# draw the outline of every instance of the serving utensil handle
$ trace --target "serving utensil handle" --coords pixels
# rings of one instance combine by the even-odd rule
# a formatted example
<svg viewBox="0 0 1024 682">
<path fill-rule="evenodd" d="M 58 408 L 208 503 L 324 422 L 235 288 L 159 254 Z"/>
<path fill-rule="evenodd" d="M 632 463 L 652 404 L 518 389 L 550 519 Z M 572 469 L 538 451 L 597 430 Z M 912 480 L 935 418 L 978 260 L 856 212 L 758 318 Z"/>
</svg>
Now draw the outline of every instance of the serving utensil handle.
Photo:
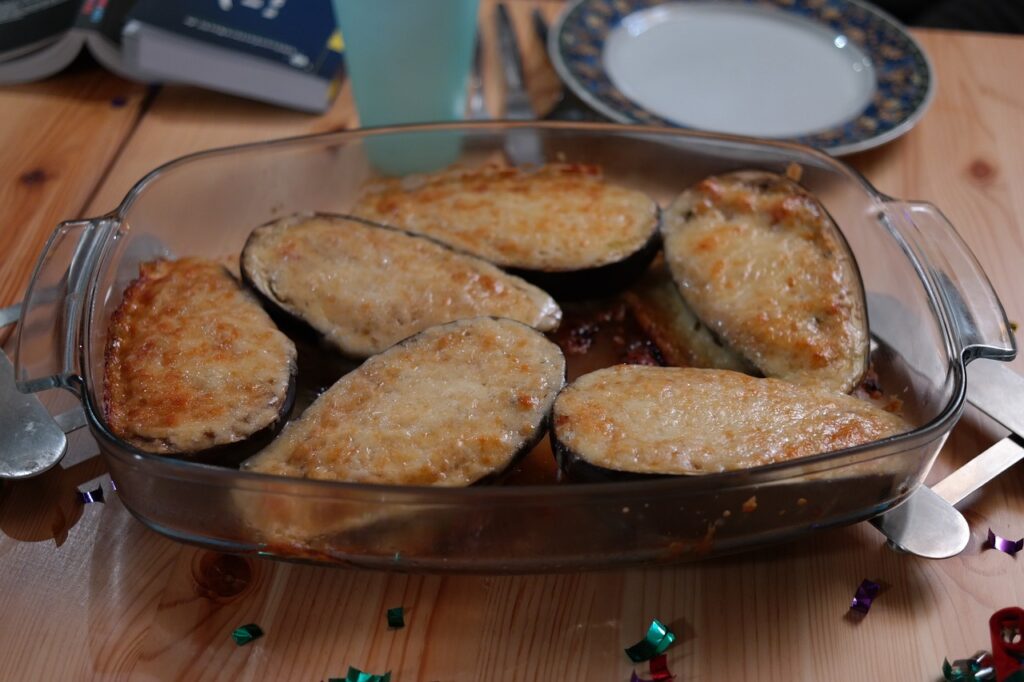
<svg viewBox="0 0 1024 682">
<path fill-rule="evenodd" d="M 81 332 L 88 285 L 110 231 L 116 223 L 110 220 L 99 219 L 62 222 L 49 238 L 33 272 L 23 304 L 15 349 L 15 381 L 21 392 L 34 392 L 59 387 L 78 392 L 78 383 L 75 379 L 81 372 Z"/>
<path fill-rule="evenodd" d="M 977 358 L 987 358 L 1008 361 L 1016 356 L 1017 348 L 1005 311 L 990 281 L 970 249 L 941 211 L 931 203 L 889 201 L 884 219 L 903 237 L 904 245 L 921 269 L 923 278 L 933 290 L 934 298 L 943 304 L 942 315 L 957 346 L 956 350 L 965 363 Z"/>
</svg>

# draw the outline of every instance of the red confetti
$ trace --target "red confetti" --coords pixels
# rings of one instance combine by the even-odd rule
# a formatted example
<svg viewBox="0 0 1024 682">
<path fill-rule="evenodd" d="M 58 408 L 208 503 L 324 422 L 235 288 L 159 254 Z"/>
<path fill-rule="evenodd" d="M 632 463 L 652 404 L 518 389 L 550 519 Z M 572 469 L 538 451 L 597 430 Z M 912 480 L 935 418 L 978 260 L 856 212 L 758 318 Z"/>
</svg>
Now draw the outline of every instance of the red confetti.
<svg viewBox="0 0 1024 682">
<path fill-rule="evenodd" d="M 630 682 L 663 682 L 667 680 L 675 679 L 667 667 L 667 654 L 662 654 L 650 659 L 649 663 L 650 679 L 641 678 L 634 670 L 631 675 Z"/>
<path fill-rule="evenodd" d="M 660 682 L 667 680 L 674 679 L 674 677 L 668 669 L 667 662 L 667 654 L 662 654 L 650 660 L 650 673 L 654 682 Z"/>
</svg>

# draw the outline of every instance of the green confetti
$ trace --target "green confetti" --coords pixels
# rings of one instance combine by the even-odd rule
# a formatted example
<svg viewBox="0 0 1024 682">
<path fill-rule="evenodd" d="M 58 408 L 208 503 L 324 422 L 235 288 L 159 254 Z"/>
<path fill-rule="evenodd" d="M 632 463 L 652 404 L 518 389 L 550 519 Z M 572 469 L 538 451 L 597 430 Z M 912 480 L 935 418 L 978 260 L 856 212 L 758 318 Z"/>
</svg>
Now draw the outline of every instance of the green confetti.
<svg viewBox="0 0 1024 682">
<path fill-rule="evenodd" d="M 987 680 L 995 680 L 991 654 L 984 651 L 978 651 L 972 659 L 955 660 L 952 664 L 945 658 L 942 667 L 943 679 L 947 682 L 981 682 Z"/>
<path fill-rule="evenodd" d="M 346 676 L 342 682 L 390 682 L 391 678 L 391 670 L 382 675 L 370 674 L 350 666 Z"/>
<path fill-rule="evenodd" d="M 389 608 L 387 611 L 387 623 L 389 628 L 399 629 L 405 627 L 404 614 L 404 607 L 398 606 L 400 607 Z"/>
<path fill-rule="evenodd" d="M 243 646 L 263 636 L 263 631 L 258 625 L 251 623 L 236 628 L 232 633 L 232 637 L 238 646 Z"/>
<path fill-rule="evenodd" d="M 625 650 L 626 655 L 635 663 L 649 660 L 665 652 L 675 640 L 675 635 L 662 623 L 658 619 L 654 619 L 651 623 L 645 638 Z"/>
</svg>

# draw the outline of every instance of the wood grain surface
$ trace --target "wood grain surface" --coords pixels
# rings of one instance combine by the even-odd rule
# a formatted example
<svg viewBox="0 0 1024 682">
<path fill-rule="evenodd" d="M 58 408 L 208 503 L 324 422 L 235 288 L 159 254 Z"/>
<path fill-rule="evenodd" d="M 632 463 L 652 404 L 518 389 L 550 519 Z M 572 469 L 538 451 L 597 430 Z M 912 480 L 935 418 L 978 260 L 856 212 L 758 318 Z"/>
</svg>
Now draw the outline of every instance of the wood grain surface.
<svg viewBox="0 0 1024 682">
<path fill-rule="evenodd" d="M 146 99 L 146 87 L 110 76 L 97 68 L 75 64 L 70 71 L 40 83 L 0 88 L 0 276 L 0 307 L 20 299 L 44 241 L 59 221 L 81 217 L 88 201 L 139 119 Z"/>
<path fill-rule="evenodd" d="M 1011 538 L 1024 535 L 1024 470 L 1011 471 L 963 504 L 974 537 L 964 555 L 935 563 L 886 550 L 880 536 L 866 524 L 819 534 L 803 542 L 711 562 L 648 570 L 529 576 L 412 576 L 306 566 L 227 556 L 171 542 L 143 527 L 117 502 L 88 435 L 75 434 L 70 458 L 39 479 L 0 486 L 0 679 L 309 680 L 343 677 L 349 665 L 373 672 L 393 671 L 394 681 L 627 680 L 633 667 L 621 650 L 641 637 L 651 618 L 660 617 L 680 636 L 667 659 L 677 680 L 940 680 L 943 657 L 960 658 L 989 647 L 986 620 L 999 607 L 1024 604 L 1024 564 L 1007 555 L 980 549 L 988 526 Z M 140 175 L 166 160 L 197 149 L 356 125 L 349 93 L 344 91 L 329 114 L 316 118 L 185 87 L 165 87 L 143 108 L 144 91 L 94 69 L 0 92 L 0 303 L 19 297 L 38 249 L 57 220 L 111 210 Z M 924 121 L 901 140 L 851 159 L 884 193 L 941 205 L 983 262 L 1013 319 L 1024 319 L 1019 263 L 1024 257 L 1024 93 L 1014 86 L 1024 69 L 1024 38 L 917 31 L 935 64 L 939 93 Z M 529 27 L 530 2 L 516 0 L 512 11 L 524 46 L 530 90 L 539 106 L 552 100 L 558 86 Z M 939 476 L 1003 434 L 970 412 L 952 434 L 933 476 Z M 846 617 L 850 597 L 863 578 L 882 580 L 886 587 L 868 616 L 858 623 Z M 488 105 L 499 114 L 501 95 L 487 2 L 483 6 Z M 229 632 L 247 621 L 259 623 L 267 635 L 249 646 L 235 647 Z M 78 505 L 73 492 L 100 482 L 109 489 L 106 504 Z M 384 610 L 405 605 L 406 628 L 387 630 Z M 542 5 L 550 18 L 558 12 L 559 2 Z M 110 106 L 116 96 L 126 96 L 125 106 Z"/>
</svg>

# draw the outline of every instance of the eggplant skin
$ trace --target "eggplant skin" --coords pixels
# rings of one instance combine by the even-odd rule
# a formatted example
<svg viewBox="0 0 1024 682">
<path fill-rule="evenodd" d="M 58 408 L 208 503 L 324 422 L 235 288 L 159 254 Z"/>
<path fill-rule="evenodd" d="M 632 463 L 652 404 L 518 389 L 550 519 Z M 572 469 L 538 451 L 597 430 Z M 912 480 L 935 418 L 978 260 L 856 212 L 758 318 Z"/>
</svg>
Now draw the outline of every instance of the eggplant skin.
<svg viewBox="0 0 1024 682">
<path fill-rule="evenodd" d="M 459 319 L 490 315 L 518 320 L 541 331 L 551 331 L 559 325 L 563 313 L 551 295 L 477 257 L 464 254 L 431 239 L 341 215 L 297 214 L 260 226 L 253 231 L 243 249 L 241 259 L 243 278 L 270 306 L 312 327 L 325 341 L 349 357 L 364 358 L 384 350 L 396 342 L 429 327 Z"/>
<path fill-rule="evenodd" d="M 197 257 L 177 260 L 158 260 L 140 264 L 140 276 L 129 285 L 109 324 L 104 373 L 104 418 L 112 433 L 140 451 L 220 463 L 236 462 L 271 440 L 282 427 L 293 405 L 297 373 L 296 349 L 292 341 L 279 331 L 258 302 L 221 263 Z"/>
<path fill-rule="evenodd" d="M 575 271 L 553 271 L 527 270 L 509 267 L 508 271 L 532 283 L 562 300 L 571 301 L 610 297 L 628 288 L 644 273 L 661 249 L 662 242 L 660 234 L 656 230 L 644 246 L 622 260 L 593 268 Z"/>
<path fill-rule="evenodd" d="M 266 449 L 242 464 L 244 470 L 277 475 L 361 483 L 401 485 L 464 486 L 485 481 L 497 476 L 543 437 L 552 403 L 565 381 L 565 360 L 559 347 L 532 328 L 509 319 L 478 317 L 429 328 L 372 357 L 327 390 Z"/>
<path fill-rule="evenodd" d="M 694 475 L 739 470 L 858 446 L 911 430 L 902 418 L 861 399 L 824 387 L 799 385 L 775 379 L 759 378 L 728 370 L 620 365 L 586 374 L 562 390 L 553 407 L 551 437 L 556 458 L 568 477 L 615 480 L 655 475 Z"/>
<path fill-rule="evenodd" d="M 605 181 L 600 166 L 558 163 L 527 169 L 491 165 L 470 169 L 458 169 L 382 183 L 369 187 L 351 211 L 356 216 L 434 238 L 467 253 L 474 254 L 539 285 L 559 298 L 593 296 L 593 287 L 602 295 L 628 285 L 630 278 L 640 274 L 658 249 L 659 205 L 644 193 Z"/>
<path fill-rule="evenodd" d="M 741 171 L 707 178 L 681 194 L 666 210 L 661 226 L 666 260 L 683 299 L 712 332 L 768 376 L 803 384 L 824 385 L 847 393 L 858 383 L 868 367 L 869 339 L 866 301 L 857 263 L 842 233 L 819 201 L 796 183 L 782 176 L 760 171 Z"/>
</svg>

